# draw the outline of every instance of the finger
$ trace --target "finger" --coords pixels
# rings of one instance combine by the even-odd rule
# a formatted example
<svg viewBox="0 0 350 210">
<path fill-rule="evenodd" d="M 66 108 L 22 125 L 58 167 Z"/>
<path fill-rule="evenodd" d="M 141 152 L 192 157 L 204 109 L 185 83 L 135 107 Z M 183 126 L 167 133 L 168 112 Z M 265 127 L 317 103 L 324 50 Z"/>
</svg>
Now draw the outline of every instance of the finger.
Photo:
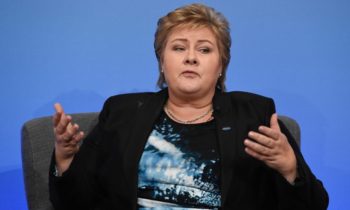
<svg viewBox="0 0 350 210">
<path fill-rule="evenodd" d="M 249 155 L 253 156 L 253 157 L 262 161 L 264 160 L 262 156 L 257 153 L 253 150 L 249 149 L 251 148 L 246 147 L 245 150 Z"/>
<path fill-rule="evenodd" d="M 62 115 L 61 119 L 55 129 L 56 129 L 56 133 L 60 135 L 61 134 L 63 134 L 66 130 L 68 126 L 71 122 L 72 120 L 71 116 L 67 115 Z"/>
<path fill-rule="evenodd" d="M 64 111 L 62 105 L 59 103 L 55 103 L 54 106 L 56 112 L 59 113 L 63 113 Z"/>
<path fill-rule="evenodd" d="M 78 133 L 74 135 L 72 141 L 77 144 L 84 138 L 84 132 L 83 131 L 79 131 Z"/>
<path fill-rule="evenodd" d="M 62 106 L 59 103 L 55 103 L 54 105 L 55 113 L 53 119 L 53 123 L 55 128 L 57 126 L 59 122 L 61 117 L 64 113 Z"/>
<path fill-rule="evenodd" d="M 66 130 L 61 136 L 62 140 L 66 142 L 68 142 L 72 141 L 74 136 L 79 133 L 79 126 L 76 124 L 70 124 L 72 123 L 68 124 Z"/>
<path fill-rule="evenodd" d="M 248 139 L 247 138 L 244 142 L 245 146 L 251 150 L 255 151 L 254 152 L 264 156 L 269 156 L 273 155 L 272 152 L 272 150 L 269 150 L 271 149 L 258 143 L 252 141 Z"/>
<path fill-rule="evenodd" d="M 272 114 L 270 121 L 270 127 L 275 130 L 280 131 L 280 128 L 278 122 L 278 117 L 276 113 Z"/>
<path fill-rule="evenodd" d="M 80 145 L 74 142 L 70 142 L 62 144 L 63 148 L 64 148 L 69 151 L 70 154 L 75 153 L 77 152 L 80 146 Z"/>
<path fill-rule="evenodd" d="M 75 142 L 71 140 L 72 141 L 70 141 L 63 143 L 62 142 L 63 147 L 68 148 L 69 147 L 74 148 L 78 146 L 78 142 Z"/>
<path fill-rule="evenodd" d="M 80 146 L 80 144 L 79 144 L 82 140 L 84 136 L 84 132 L 80 131 L 78 132 L 76 133 L 78 134 L 73 135 L 69 141 L 62 143 L 62 144 L 65 148 L 69 147 L 74 148 L 79 148 Z"/>
<path fill-rule="evenodd" d="M 280 139 L 279 138 L 281 133 L 280 132 L 280 131 L 264 126 L 259 126 L 259 128 L 258 129 L 261 134 L 263 134 L 268 137 L 273 139 L 274 140 Z"/>
<path fill-rule="evenodd" d="M 253 140 L 254 140 L 260 144 L 269 148 L 273 148 L 275 144 L 275 143 L 274 139 L 270 138 L 270 137 L 263 134 L 252 131 L 251 130 L 248 134 L 248 137 L 252 139 Z"/>
<path fill-rule="evenodd" d="M 62 114 L 61 113 L 57 113 L 57 111 L 53 116 L 53 125 L 55 128 L 58 124 L 61 118 Z"/>
<path fill-rule="evenodd" d="M 72 138 L 79 130 L 79 125 L 77 124 L 70 124 L 67 126 L 66 133 Z"/>
<path fill-rule="evenodd" d="M 247 147 L 245 149 L 246 153 L 247 153 L 251 156 L 257 159 L 265 162 L 267 161 L 271 162 L 275 160 L 273 158 L 269 156 L 265 156 L 260 154 L 253 150 Z"/>
</svg>

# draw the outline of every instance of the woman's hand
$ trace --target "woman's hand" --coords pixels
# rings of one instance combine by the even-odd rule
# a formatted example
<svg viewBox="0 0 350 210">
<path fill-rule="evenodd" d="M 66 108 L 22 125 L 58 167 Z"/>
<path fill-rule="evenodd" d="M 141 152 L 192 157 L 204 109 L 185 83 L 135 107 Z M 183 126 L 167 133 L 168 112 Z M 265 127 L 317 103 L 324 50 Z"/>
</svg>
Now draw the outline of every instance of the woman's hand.
<svg viewBox="0 0 350 210">
<path fill-rule="evenodd" d="M 272 114 L 270 121 L 270 127 L 264 126 L 259 127 L 259 132 L 250 131 L 248 134 L 249 139 L 245 139 L 244 143 L 246 147 L 245 150 L 247 153 L 255 158 L 260 160 L 270 167 L 278 171 L 289 183 L 293 183 L 297 175 L 297 163 L 295 154 L 285 135 L 281 131 L 278 122 L 277 114 Z"/>
<path fill-rule="evenodd" d="M 55 150 L 56 166 L 58 171 L 58 175 L 62 175 L 62 173 L 68 169 L 73 159 L 75 154 L 79 151 L 79 142 L 83 139 L 84 133 L 79 130 L 79 126 L 77 124 L 73 124 L 71 116 L 65 114 L 62 107 L 58 102 L 54 106 L 56 112 L 53 117 L 54 132 L 55 138 Z"/>
</svg>

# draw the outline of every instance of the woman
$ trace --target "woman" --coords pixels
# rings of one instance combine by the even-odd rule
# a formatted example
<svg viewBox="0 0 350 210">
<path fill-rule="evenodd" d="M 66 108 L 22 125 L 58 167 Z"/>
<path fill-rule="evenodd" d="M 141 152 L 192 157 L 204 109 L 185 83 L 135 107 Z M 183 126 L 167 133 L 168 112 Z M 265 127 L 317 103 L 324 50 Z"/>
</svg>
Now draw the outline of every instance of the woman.
<svg viewBox="0 0 350 210">
<path fill-rule="evenodd" d="M 193 4 L 176 9 L 159 20 L 154 43 L 160 73 L 158 84 L 162 90 L 157 93 L 139 93 L 114 96 L 107 100 L 99 117 L 99 123 L 80 145 L 84 135 L 59 104 L 55 104 L 54 129 L 56 139 L 50 174 L 50 195 L 53 205 L 58 209 L 146 209 L 150 208 L 203 209 L 326 209 L 328 204 L 328 196 L 320 181 L 316 179 L 303 159 L 301 154 L 292 137 L 283 125 L 279 125 L 272 99 L 244 92 L 225 92 L 225 76 L 230 57 L 230 47 L 231 43 L 228 23 L 224 17 L 213 9 L 199 4 Z"/>
</svg>

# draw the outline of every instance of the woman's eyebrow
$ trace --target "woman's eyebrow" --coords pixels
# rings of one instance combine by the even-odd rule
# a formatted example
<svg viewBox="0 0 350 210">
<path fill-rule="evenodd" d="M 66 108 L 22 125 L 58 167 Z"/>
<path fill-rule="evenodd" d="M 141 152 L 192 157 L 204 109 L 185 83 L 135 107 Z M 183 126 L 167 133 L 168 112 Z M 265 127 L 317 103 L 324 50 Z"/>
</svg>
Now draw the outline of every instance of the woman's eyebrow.
<svg viewBox="0 0 350 210">
<path fill-rule="evenodd" d="M 212 44 L 210 45 L 214 45 L 212 41 L 205 39 L 203 40 L 199 40 L 196 42 L 201 43 L 206 42 Z"/>
<path fill-rule="evenodd" d="M 188 39 L 182 38 L 176 38 L 172 40 L 171 39 L 171 43 L 178 41 L 183 42 L 188 42 Z"/>
<path fill-rule="evenodd" d="M 171 43 L 178 41 L 183 42 L 188 42 L 188 39 L 182 38 L 176 38 L 172 40 L 171 40 L 170 44 Z M 199 40 L 195 41 L 198 43 L 202 43 L 206 42 L 212 44 L 210 45 L 214 45 L 213 42 L 207 39 L 202 39 L 204 40 Z"/>
</svg>

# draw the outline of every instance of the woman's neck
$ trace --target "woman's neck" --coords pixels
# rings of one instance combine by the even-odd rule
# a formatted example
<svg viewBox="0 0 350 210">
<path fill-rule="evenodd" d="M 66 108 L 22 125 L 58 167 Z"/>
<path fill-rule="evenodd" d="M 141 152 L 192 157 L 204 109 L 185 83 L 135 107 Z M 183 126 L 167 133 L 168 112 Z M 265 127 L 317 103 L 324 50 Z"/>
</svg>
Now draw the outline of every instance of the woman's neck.
<svg viewBox="0 0 350 210">
<path fill-rule="evenodd" d="M 196 123 L 200 123 L 205 122 L 212 119 L 212 100 L 214 93 L 207 95 L 203 97 L 194 97 L 188 96 L 184 97 L 182 96 L 180 97 L 169 92 L 169 97 L 165 106 L 165 110 L 170 117 L 174 120 L 180 122 Z"/>
</svg>

